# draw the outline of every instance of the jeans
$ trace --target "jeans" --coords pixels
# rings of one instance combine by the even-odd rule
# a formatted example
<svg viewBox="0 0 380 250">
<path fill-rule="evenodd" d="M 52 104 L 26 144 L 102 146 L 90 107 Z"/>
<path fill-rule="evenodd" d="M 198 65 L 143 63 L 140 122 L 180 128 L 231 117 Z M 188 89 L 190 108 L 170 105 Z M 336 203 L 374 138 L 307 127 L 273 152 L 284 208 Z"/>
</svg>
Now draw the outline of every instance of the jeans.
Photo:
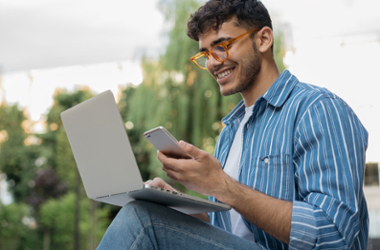
<svg viewBox="0 0 380 250">
<path fill-rule="evenodd" d="M 200 250 L 205 249 L 252 249 L 256 250 L 261 249 L 256 243 L 248 241 L 193 217 L 176 211 L 164 206 L 144 201 L 133 201 L 124 206 L 120 211 L 105 233 L 97 249 L 99 250 L 108 249 L 134 249 L 138 250 L 151 249 L 177 250 L 188 249 Z"/>
</svg>

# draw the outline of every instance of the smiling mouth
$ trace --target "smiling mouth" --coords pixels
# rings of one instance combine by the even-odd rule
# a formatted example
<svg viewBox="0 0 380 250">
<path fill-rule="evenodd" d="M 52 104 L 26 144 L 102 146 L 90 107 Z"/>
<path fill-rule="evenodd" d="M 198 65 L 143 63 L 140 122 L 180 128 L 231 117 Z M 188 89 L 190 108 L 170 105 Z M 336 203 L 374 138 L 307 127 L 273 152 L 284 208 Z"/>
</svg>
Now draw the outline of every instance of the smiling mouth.
<svg viewBox="0 0 380 250">
<path fill-rule="evenodd" d="M 225 78 L 231 74 L 234 69 L 235 68 L 232 68 L 228 69 L 222 72 L 217 74 L 216 72 L 215 75 L 216 75 L 218 79 L 222 79 Z"/>
</svg>

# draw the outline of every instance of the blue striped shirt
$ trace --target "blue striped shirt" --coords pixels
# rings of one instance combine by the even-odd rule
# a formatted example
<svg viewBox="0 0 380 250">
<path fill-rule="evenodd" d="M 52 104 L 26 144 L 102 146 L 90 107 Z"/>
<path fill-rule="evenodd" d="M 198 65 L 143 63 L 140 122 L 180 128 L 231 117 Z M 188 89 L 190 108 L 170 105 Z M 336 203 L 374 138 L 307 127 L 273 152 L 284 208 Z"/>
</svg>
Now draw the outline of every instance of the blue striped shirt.
<svg viewBox="0 0 380 250">
<path fill-rule="evenodd" d="M 255 237 L 256 242 L 264 249 L 366 249 L 369 223 L 367 207 L 363 191 L 365 156 L 368 138 L 368 133 L 352 110 L 342 99 L 325 89 L 300 82 L 288 71 L 284 71 L 266 93 L 256 101 L 252 115 L 246 124 L 244 130 L 243 150 L 239 167 L 239 181 L 254 189 L 276 198 L 293 202 L 290 242 L 287 246 L 243 218 L 244 222 Z M 240 122 L 244 116 L 245 106 L 242 100 L 231 113 L 222 120 L 225 126 L 219 137 L 214 154 L 224 167 L 235 134 Z M 210 223 L 231 232 L 231 224 L 229 212 L 210 213 Z"/>
</svg>

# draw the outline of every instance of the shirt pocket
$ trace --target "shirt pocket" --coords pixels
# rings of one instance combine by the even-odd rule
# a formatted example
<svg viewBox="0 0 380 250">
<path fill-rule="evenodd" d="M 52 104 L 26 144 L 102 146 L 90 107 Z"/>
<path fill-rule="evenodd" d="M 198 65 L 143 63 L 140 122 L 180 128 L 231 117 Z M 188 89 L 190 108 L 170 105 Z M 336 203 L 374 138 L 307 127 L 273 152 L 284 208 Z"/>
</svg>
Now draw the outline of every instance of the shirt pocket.
<svg viewBox="0 0 380 250">
<path fill-rule="evenodd" d="M 248 174 L 247 184 L 254 189 L 271 196 L 277 198 L 285 200 L 293 200 L 293 186 L 294 180 L 293 171 L 293 167 L 291 162 L 291 158 L 289 154 L 274 154 L 272 155 L 266 155 L 258 157 L 253 157 L 250 163 Z"/>
</svg>

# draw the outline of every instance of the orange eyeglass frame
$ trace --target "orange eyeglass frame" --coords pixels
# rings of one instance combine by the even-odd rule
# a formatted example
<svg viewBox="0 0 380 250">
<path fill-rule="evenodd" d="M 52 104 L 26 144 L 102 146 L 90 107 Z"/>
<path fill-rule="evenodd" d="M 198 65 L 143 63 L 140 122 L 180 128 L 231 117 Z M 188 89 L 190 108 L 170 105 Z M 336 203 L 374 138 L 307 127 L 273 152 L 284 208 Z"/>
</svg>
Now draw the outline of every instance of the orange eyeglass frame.
<svg viewBox="0 0 380 250">
<path fill-rule="evenodd" d="M 248 34 L 252 32 L 262 30 L 259 28 L 255 28 L 253 29 L 248 31 L 240 35 L 225 42 L 220 43 L 213 46 L 210 51 L 207 52 L 203 51 L 196 54 L 189 59 L 194 63 L 200 68 L 204 70 L 205 70 L 209 67 L 203 67 L 199 65 L 195 60 L 203 56 L 206 56 L 207 60 L 209 60 L 211 54 L 217 61 L 222 62 L 223 62 L 227 60 L 229 56 L 229 54 L 227 46 L 232 43 Z M 218 57 L 216 53 L 213 53 L 213 49 L 217 47 L 223 47 L 223 48 L 226 52 L 226 58 L 223 60 Z"/>
</svg>

